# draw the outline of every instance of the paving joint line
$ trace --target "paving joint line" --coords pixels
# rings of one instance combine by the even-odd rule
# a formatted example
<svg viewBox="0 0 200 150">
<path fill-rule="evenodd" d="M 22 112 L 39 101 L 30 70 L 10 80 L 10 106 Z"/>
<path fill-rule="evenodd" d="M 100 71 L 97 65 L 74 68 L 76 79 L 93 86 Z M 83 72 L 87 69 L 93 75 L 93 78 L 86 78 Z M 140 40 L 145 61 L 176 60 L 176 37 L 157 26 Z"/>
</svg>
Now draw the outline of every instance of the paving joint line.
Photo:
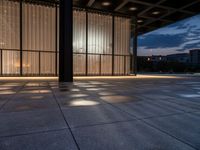
<svg viewBox="0 0 200 150">
<path fill-rule="evenodd" d="M 120 110 L 125 113 L 126 113 L 136 118 L 136 120 L 141 121 L 147 125 L 165 134 L 175 139 L 180 142 L 185 144 L 196 150 L 200 150 L 189 143 L 184 141 L 185 140 L 182 140 L 175 136 L 170 134 L 171 133 L 167 133 L 166 131 L 160 129 L 155 126 L 148 123 L 143 119 L 138 118 L 137 116 L 133 115 L 130 113 L 121 109 L 120 108 L 113 105 L 114 104 L 108 103 L 115 108 Z M 183 113 L 181 114 L 186 114 L 184 113 Z"/>
<path fill-rule="evenodd" d="M 21 136 L 31 135 L 38 134 L 46 133 L 60 131 L 69 129 L 67 128 L 62 128 L 62 129 L 48 130 L 44 131 L 40 131 L 25 133 L 17 134 L 2 136 L 0 136 L 0 140 L 4 138 L 16 137 Z"/>
<path fill-rule="evenodd" d="M 0 112 L 2 110 L 5 105 L 14 99 L 15 99 L 15 96 L 12 96 L 8 98 L 5 102 L 6 103 L 2 103 L 4 104 L 0 107 Z M 15 95 L 19 93 L 25 86 L 28 82 L 29 81 L 27 81 L 23 82 L 23 84 L 19 89 L 18 88 L 14 94 Z"/>
<path fill-rule="evenodd" d="M 76 139 L 73 133 L 71 128 L 70 127 L 68 121 L 67 121 L 63 112 L 60 104 L 59 103 L 57 98 L 54 92 L 49 83 L 50 82 L 46 82 L 48 83 L 48 87 L 49 87 L 53 95 L 54 99 L 56 102 L 62 115 L 65 122 L 68 127 L 69 130 L 71 135 L 78 150 L 80 150 L 80 148 L 77 141 L 76 140 Z"/>
</svg>

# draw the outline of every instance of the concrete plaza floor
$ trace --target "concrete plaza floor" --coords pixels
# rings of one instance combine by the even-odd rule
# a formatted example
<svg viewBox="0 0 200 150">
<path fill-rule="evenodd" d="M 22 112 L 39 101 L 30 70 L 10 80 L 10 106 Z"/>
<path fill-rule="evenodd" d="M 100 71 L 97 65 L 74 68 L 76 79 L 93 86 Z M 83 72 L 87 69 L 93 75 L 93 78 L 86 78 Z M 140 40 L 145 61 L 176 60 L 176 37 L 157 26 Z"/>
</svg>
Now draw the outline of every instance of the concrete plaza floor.
<svg viewBox="0 0 200 150">
<path fill-rule="evenodd" d="M 168 76 L 144 76 L 139 77 L 111 78 L 76 78 L 74 83 L 67 83 L 59 84 L 54 78 L 47 80 L 46 78 L 40 79 L 25 79 L 17 80 L 14 78 L 9 79 L 3 78 L 0 79 L 0 150 L 75 150 L 79 149 L 84 150 L 195 150 L 200 149 L 200 77 Z"/>
</svg>

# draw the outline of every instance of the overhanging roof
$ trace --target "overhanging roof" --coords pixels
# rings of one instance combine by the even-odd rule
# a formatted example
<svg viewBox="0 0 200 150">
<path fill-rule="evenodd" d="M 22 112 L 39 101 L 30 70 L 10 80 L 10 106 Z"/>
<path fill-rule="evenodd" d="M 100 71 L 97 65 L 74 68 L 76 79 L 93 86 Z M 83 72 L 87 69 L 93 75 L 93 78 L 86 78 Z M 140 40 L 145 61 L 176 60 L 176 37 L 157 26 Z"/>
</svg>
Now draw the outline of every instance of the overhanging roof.
<svg viewBox="0 0 200 150">
<path fill-rule="evenodd" d="M 148 32 L 167 25 L 175 22 L 195 15 L 199 13 L 200 11 L 200 0 L 73 0 L 73 5 L 77 7 L 86 7 L 103 10 L 104 11 L 111 11 L 131 16 L 137 16 L 138 20 L 138 33 L 141 34 Z"/>
<path fill-rule="evenodd" d="M 200 13 L 200 0 L 73 0 L 73 6 L 76 7 L 86 8 L 98 10 L 111 12 L 123 14 L 129 16 L 137 16 L 138 21 L 138 26 L 137 26 L 139 35 L 140 34 L 146 33 L 148 32 L 178 21 L 195 15 L 199 13 Z M 56 3 L 54 2 L 59 3 L 59 0 L 23 0 L 26 1 L 33 2 L 37 2 L 39 1 L 43 3 L 47 2 Z"/>
</svg>

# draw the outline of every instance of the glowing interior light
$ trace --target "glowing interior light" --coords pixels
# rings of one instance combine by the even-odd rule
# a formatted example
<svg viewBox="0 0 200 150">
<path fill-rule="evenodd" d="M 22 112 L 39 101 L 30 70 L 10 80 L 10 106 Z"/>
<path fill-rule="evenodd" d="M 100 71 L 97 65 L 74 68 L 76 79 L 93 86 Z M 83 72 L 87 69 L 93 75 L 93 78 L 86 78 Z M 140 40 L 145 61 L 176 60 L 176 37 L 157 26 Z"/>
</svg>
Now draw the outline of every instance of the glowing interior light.
<svg viewBox="0 0 200 150">
<path fill-rule="evenodd" d="M 103 2 L 102 5 L 104 6 L 108 6 L 112 3 L 108 2 Z"/>
<path fill-rule="evenodd" d="M 130 7 L 129 9 L 130 11 L 134 11 L 138 9 L 135 7 Z"/>
<path fill-rule="evenodd" d="M 143 20 L 137 20 L 138 23 L 143 23 Z"/>
<path fill-rule="evenodd" d="M 154 15 L 157 15 L 161 13 L 159 11 L 155 11 L 151 13 Z"/>
</svg>

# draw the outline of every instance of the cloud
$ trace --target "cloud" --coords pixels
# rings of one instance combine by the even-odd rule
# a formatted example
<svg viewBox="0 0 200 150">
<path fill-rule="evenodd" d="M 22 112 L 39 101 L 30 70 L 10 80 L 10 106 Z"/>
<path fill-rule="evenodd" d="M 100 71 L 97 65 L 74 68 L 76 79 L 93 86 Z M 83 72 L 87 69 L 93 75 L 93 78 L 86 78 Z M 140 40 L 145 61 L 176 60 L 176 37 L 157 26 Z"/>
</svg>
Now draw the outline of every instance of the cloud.
<svg viewBox="0 0 200 150">
<path fill-rule="evenodd" d="M 176 47 L 180 45 L 184 42 L 185 42 L 185 37 L 187 34 L 185 33 L 183 34 L 172 35 L 168 34 L 162 35 L 157 34 L 153 34 L 149 35 L 142 39 L 139 38 L 138 43 L 139 46 L 145 47 L 150 49 L 155 48 L 167 48 Z"/>
<path fill-rule="evenodd" d="M 198 15 L 191 18 L 187 19 L 184 20 L 168 26 L 146 34 L 139 37 L 138 40 L 138 54 L 141 55 L 152 54 L 154 55 L 159 54 L 159 55 L 163 54 L 168 54 L 180 52 L 186 52 L 190 49 L 196 48 L 200 48 L 200 15 Z"/>
</svg>

